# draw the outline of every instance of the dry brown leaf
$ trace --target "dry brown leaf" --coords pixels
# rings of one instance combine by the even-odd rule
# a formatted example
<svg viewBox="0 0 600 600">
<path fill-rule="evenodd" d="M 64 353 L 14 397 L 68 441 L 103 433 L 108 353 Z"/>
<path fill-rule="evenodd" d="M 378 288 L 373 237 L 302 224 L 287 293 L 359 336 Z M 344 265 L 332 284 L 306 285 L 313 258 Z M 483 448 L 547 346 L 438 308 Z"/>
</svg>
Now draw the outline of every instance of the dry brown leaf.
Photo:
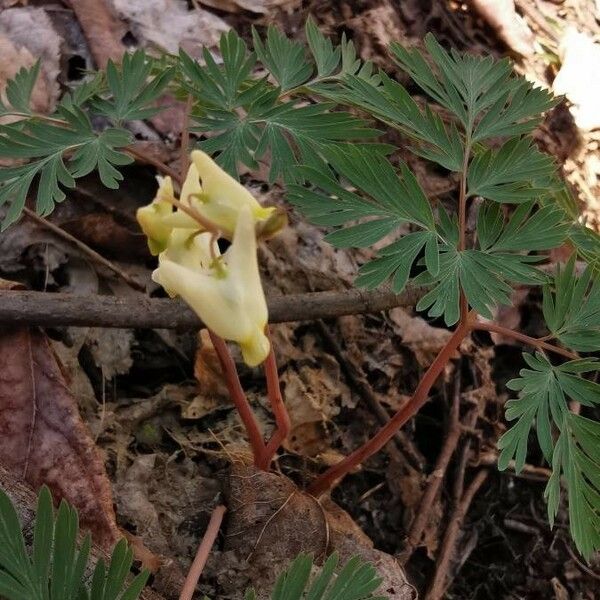
<svg viewBox="0 0 600 600">
<path fill-rule="evenodd" d="M 489 24 L 496 32 L 499 38 L 509 46 L 514 51 L 524 56 L 529 56 L 534 52 L 533 43 L 535 38 L 533 33 L 525 21 L 520 17 L 515 8 L 514 0 L 471 0 L 470 4 Z"/>
<path fill-rule="evenodd" d="M 291 556 L 295 556 L 300 552 L 311 552 L 319 562 L 331 552 L 337 549 L 343 562 L 356 555 L 375 564 L 383 581 L 380 590 L 392 600 L 410 600 L 414 597 L 413 590 L 396 560 L 391 556 L 373 549 L 372 541 L 361 531 L 348 514 L 330 500 L 320 501 L 298 489 L 291 481 L 282 475 L 258 471 L 252 467 L 233 465 L 230 473 L 229 488 L 226 493 L 229 507 L 226 535 L 225 551 L 235 551 L 240 560 L 240 567 L 257 589 L 265 590 L 270 588 L 277 573 L 288 564 Z"/>
<path fill-rule="evenodd" d="M 420 365 L 425 368 L 429 366 L 439 352 L 443 347 L 451 335 L 451 332 L 445 329 L 431 326 L 423 319 L 419 317 L 412 317 L 403 308 L 394 308 L 389 313 L 389 317 L 395 326 L 394 328 L 396 333 L 401 336 L 403 344 L 409 346 L 414 353 Z"/>
<path fill-rule="evenodd" d="M 110 484 L 100 455 L 79 415 L 77 404 L 65 381 L 59 364 L 44 334 L 36 330 L 3 328 L 0 332 L 0 363 L 3 367 L 0 379 L 0 461 L 8 469 L 25 480 L 35 488 L 47 483 L 56 499 L 65 498 L 78 509 L 83 526 L 91 531 L 96 542 L 106 548 L 111 546 L 121 537 L 115 521 Z"/>
<path fill-rule="evenodd" d="M 195 359 L 194 368 L 194 374 L 198 383 L 199 392 L 204 396 L 211 397 L 216 397 L 224 400 L 229 398 L 229 393 L 222 372 L 219 360 L 209 335 L 208 330 L 202 329 L 198 335 L 198 348 Z"/>
<path fill-rule="evenodd" d="M 126 26 L 115 17 L 108 5 L 108 0 L 69 0 L 88 42 L 92 54 L 98 68 L 105 68 L 109 59 L 120 61 L 125 49 L 122 40 L 126 32 Z"/>
<path fill-rule="evenodd" d="M 338 363 L 326 355 L 322 355 L 318 369 L 305 364 L 296 370 L 287 369 L 280 379 L 284 385 L 284 395 L 286 407 L 290 416 L 292 427 L 290 434 L 284 443 L 284 447 L 293 452 L 308 456 L 314 457 L 332 448 L 326 429 L 327 422 L 339 413 L 340 406 L 349 404 L 351 395 L 348 386 L 342 381 Z"/>
</svg>

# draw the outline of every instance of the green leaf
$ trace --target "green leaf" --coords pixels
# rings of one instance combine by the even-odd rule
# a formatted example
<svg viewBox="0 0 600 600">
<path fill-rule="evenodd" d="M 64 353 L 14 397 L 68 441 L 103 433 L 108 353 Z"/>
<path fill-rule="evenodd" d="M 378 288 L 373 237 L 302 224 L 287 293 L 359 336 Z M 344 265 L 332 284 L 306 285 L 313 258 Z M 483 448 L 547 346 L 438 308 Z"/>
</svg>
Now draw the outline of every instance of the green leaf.
<svg viewBox="0 0 600 600">
<path fill-rule="evenodd" d="M 497 202 L 510 203 L 516 204 L 538 199 L 542 194 L 547 193 L 548 186 L 554 172 L 554 167 L 551 157 L 540 152 L 533 147 L 530 140 L 525 138 L 512 138 L 505 142 L 499 150 L 488 149 L 476 155 L 470 163 L 468 171 L 468 196 L 474 196 L 478 195 Z"/>
<path fill-rule="evenodd" d="M 142 50 L 138 50 L 132 54 L 125 53 L 120 68 L 111 59 L 106 66 L 106 78 L 109 94 L 96 98 L 92 102 L 92 106 L 95 111 L 108 117 L 114 122 L 119 124 L 123 121 L 145 119 L 155 115 L 160 109 L 153 105 L 165 88 L 174 74 L 173 70 L 169 68 L 162 69 L 157 75 L 151 76 L 153 68 L 153 60 Z"/>
<path fill-rule="evenodd" d="M 568 347 L 577 351 L 596 351 L 600 346 L 600 279 L 594 273 L 593 269 L 589 267 L 578 277 L 575 273 L 575 256 L 572 256 L 569 262 L 562 268 L 558 266 L 553 282 L 544 287 L 543 300 L 543 311 L 544 317 L 552 334 Z"/>
<path fill-rule="evenodd" d="M 31 115 L 30 105 L 32 92 L 39 75 L 40 65 L 40 59 L 31 68 L 21 67 L 14 77 L 7 82 L 5 87 L 4 94 L 8 102 L 5 105 L 0 99 L 0 115 L 12 114 Z"/>
<path fill-rule="evenodd" d="M 553 474 L 547 485 L 545 493 L 548 500 L 548 510 L 549 518 L 552 524 L 557 513 L 560 497 L 560 488 L 559 477 L 563 474 L 567 491 L 570 531 L 577 548 L 586 559 L 590 559 L 594 553 L 600 549 L 600 451 L 600 423 L 572 413 L 567 413 L 564 418 L 559 439 L 556 444 L 552 463 Z"/>
<path fill-rule="evenodd" d="M 317 75 L 322 78 L 331 75 L 339 66 L 342 54 L 342 48 L 333 46 L 331 40 L 323 35 L 313 19 L 310 15 L 306 22 L 305 31 L 308 44 L 315 61 L 317 69 Z"/>
<path fill-rule="evenodd" d="M 115 548 L 107 571 L 102 559 L 96 565 L 91 584 L 91 595 L 84 580 L 91 548 L 91 540 L 88 533 L 78 548 L 78 519 L 76 510 L 62 501 L 55 519 L 50 492 L 45 487 L 40 490 L 34 528 L 33 549 L 29 557 L 16 513 L 7 495 L 0 489 L 0 595 L 7 600 L 137 600 L 148 578 L 148 572 L 144 571 L 127 583 L 127 579 L 132 563 L 132 553 L 123 539 Z"/>
<path fill-rule="evenodd" d="M 0 127 L 0 157 L 28 159 L 32 162 L 19 166 L 0 169 L 0 205 L 10 201 L 11 205 L 3 223 L 3 229 L 20 218 L 27 195 L 35 180 L 39 178 L 37 189 L 36 212 L 44 216 L 51 213 L 56 203 L 65 200 L 64 188 L 74 188 L 76 179 L 97 169 L 104 184 L 114 188 L 122 177 L 114 167 L 130 163 L 133 159 L 117 150 L 131 142 L 131 133 L 121 129 L 108 129 L 98 135 L 94 133 L 89 117 L 79 108 L 74 106 L 69 109 L 62 107 L 59 114 L 64 120 L 64 125 L 33 119 L 26 122 Z M 65 160 L 66 152 L 72 152 L 69 159 Z"/>
<path fill-rule="evenodd" d="M 313 67 L 306 59 L 306 52 L 304 46 L 298 42 L 289 39 L 274 26 L 268 26 L 266 39 L 263 41 L 255 28 L 252 30 L 254 49 L 259 58 L 275 79 L 283 92 L 301 85 L 309 79 L 313 72 Z"/>
<path fill-rule="evenodd" d="M 556 105 L 557 101 L 550 92 L 542 88 L 538 88 L 523 78 L 518 78 L 514 84 L 501 95 L 478 122 L 473 133 L 473 141 L 477 142 L 493 137 L 514 136 L 528 133 L 536 127 L 541 121 L 541 114 Z"/>
<path fill-rule="evenodd" d="M 300 554 L 279 577 L 271 595 L 271 600 L 389 600 L 384 596 L 372 596 L 382 582 L 377 576 L 376 570 L 371 565 L 363 563 L 358 557 L 351 558 L 342 568 L 337 575 L 334 574 L 338 561 L 338 554 L 331 555 L 314 578 L 310 577 L 313 561 L 311 556 L 306 554 Z M 246 596 L 247 599 L 256 597 L 252 594 Z"/>
<path fill-rule="evenodd" d="M 531 214 L 534 209 L 534 203 L 528 202 L 518 206 L 506 225 L 501 227 L 501 231 L 493 230 L 493 232 L 498 234 L 492 243 L 488 244 L 489 252 L 525 251 L 532 251 L 545 250 L 558 247 L 563 243 L 567 236 L 570 226 L 565 220 L 565 214 L 563 210 L 551 205 L 543 206 Z M 494 220 L 494 228 L 498 227 L 497 220 Z M 484 239 L 490 234 L 484 231 Z"/>
</svg>

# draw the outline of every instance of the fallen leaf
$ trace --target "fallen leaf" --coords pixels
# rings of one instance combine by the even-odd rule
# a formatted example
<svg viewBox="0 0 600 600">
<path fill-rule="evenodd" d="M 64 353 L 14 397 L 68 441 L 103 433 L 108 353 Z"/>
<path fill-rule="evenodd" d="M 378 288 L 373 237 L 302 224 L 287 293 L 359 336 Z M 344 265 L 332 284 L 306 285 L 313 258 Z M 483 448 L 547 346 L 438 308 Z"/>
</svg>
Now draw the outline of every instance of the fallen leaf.
<svg viewBox="0 0 600 600">
<path fill-rule="evenodd" d="M 203 0 L 202 3 L 211 7 L 229 12 L 237 12 L 244 10 L 260 14 L 267 14 L 276 9 L 283 8 L 290 12 L 301 5 L 301 0 Z"/>
<path fill-rule="evenodd" d="M 112 379 L 116 375 L 120 375 L 128 373 L 134 363 L 131 354 L 135 339 L 133 330 L 112 328 L 90 328 L 87 333 L 86 338 L 86 343 L 96 364 L 100 369 L 104 378 L 108 380 Z"/>
<path fill-rule="evenodd" d="M 315 457 L 331 448 L 331 443 L 326 428 L 328 422 L 339 413 L 340 407 L 350 402 L 350 390 L 342 380 L 338 364 L 330 356 L 324 355 L 320 358 L 319 367 L 304 365 L 296 369 L 287 369 L 281 377 L 284 393 L 284 399 L 292 425 L 291 432 L 283 444 L 286 449 L 305 456 Z"/>
<path fill-rule="evenodd" d="M 82 525 L 93 533 L 95 541 L 107 549 L 121 537 L 115 521 L 110 484 L 100 455 L 79 415 L 76 401 L 66 384 L 59 364 L 44 334 L 36 330 L 4 328 L 0 332 L 0 363 L 3 367 L 0 376 L 0 461 L 7 469 L 20 476 L 36 489 L 47 483 L 57 500 L 64 498 L 78 509 Z"/>
<path fill-rule="evenodd" d="M 516 11 L 515 7 L 514 0 L 471 0 L 470 4 L 489 24 L 496 32 L 499 38 L 504 42 L 513 50 L 523 56 L 530 56 L 534 50 L 533 43 L 535 38 L 533 33 L 527 24 Z"/>
<path fill-rule="evenodd" d="M 200 9 L 189 9 L 186 2 L 179 0 L 109 0 L 116 14 L 128 23 L 131 31 L 141 46 L 153 46 L 171 53 L 176 53 L 180 46 L 193 55 L 199 55 L 199 50 L 202 45 L 210 47 L 217 46 L 221 33 L 230 29 L 222 19 L 211 13 Z"/>
<path fill-rule="evenodd" d="M 209 335 L 208 330 L 202 329 L 198 334 L 198 349 L 196 353 L 194 367 L 194 374 L 197 381 L 200 394 L 207 397 L 216 397 L 231 403 L 226 383 L 223 376 L 219 360 Z"/>
<path fill-rule="evenodd" d="M 403 344 L 407 344 L 414 353 L 421 367 L 428 367 L 446 343 L 451 335 L 450 331 L 446 329 L 431 326 L 423 318 L 410 316 L 407 311 L 401 308 L 394 308 L 389 313 L 389 318 L 393 322 L 395 333 L 401 336 Z"/>
<path fill-rule="evenodd" d="M 101 69 L 105 68 L 109 59 L 120 62 L 125 49 L 122 40 L 126 33 L 126 27 L 113 13 L 109 7 L 106 0 L 69 0 L 84 33 L 97 66 Z"/>
<path fill-rule="evenodd" d="M 227 492 L 228 518 L 225 536 L 225 551 L 235 551 L 239 560 L 238 566 L 257 589 L 269 589 L 278 572 L 289 564 L 290 557 L 302 552 L 310 552 L 320 563 L 331 551 L 338 551 L 342 563 L 356 555 L 369 562 L 374 562 L 383 581 L 379 590 L 392 600 L 413 600 L 413 591 L 401 567 L 393 557 L 373 549 L 373 544 L 345 511 L 328 499 L 320 501 L 298 489 L 291 480 L 279 474 L 263 472 L 240 464 L 233 464 L 231 470 Z M 237 578 L 227 576 L 238 583 Z"/>
<path fill-rule="evenodd" d="M 564 94 L 573 105 L 571 109 L 575 122 L 580 129 L 588 130 L 600 127 L 600 44 L 596 42 L 588 35 L 570 27 L 566 31 L 561 40 L 559 50 L 559 54 L 561 58 L 561 67 L 553 83 L 553 89 L 556 94 Z"/>
</svg>

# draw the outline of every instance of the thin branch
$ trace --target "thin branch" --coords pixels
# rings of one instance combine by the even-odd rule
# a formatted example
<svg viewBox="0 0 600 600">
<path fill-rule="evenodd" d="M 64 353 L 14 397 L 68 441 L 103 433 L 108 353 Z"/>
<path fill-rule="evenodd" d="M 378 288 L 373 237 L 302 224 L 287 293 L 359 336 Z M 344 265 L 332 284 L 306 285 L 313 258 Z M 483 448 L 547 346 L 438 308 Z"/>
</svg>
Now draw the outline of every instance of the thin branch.
<svg viewBox="0 0 600 600">
<path fill-rule="evenodd" d="M 253 454 L 256 465 L 258 468 L 260 460 L 264 453 L 265 448 L 263 437 L 251 407 L 241 385 L 235 363 L 225 341 L 213 332 L 209 330 L 210 337 L 220 362 L 225 380 L 231 399 L 234 404 L 245 427 Z"/>
<path fill-rule="evenodd" d="M 326 471 L 315 480 L 307 490 L 314 496 L 320 496 L 339 480 L 352 470 L 381 449 L 394 435 L 396 431 L 418 412 L 428 399 L 428 394 L 461 342 L 471 332 L 471 325 L 468 317 L 466 322 L 461 322 L 433 362 L 419 383 L 410 401 L 393 416 L 387 424 L 383 427 L 367 442 L 344 459 Z"/>
<path fill-rule="evenodd" d="M 424 530 L 430 518 L 433 504 L 439 492 L 451 459 L 457 447 L 462 431 L 460 420 L 461 378 L 459 369 L 456 372 L 449 428 L 433 471 L 430 475 L 427 487 L 421 499 L 408 535 L 406 548 L 403 554 L 404 563 L 409 559 L 413 551 L 421 541 Z"/>
<path fill-rule="evenodd" d="M 162 174 L 170 176 L 173 180 L 181 185 L 183 180 L 178 172 L 150 154 L 145 152 L 131 145 L 124 148 L 124 151 L 139 161 L 153 166 Z"/>
<path fill-rule="evenodd" d="M 386 425 L 390 419 L 390 415 L 381 403 L 377 395 L 369 384 L 360 366 L 355 364 L 347 355 L 336 338 L 323 320 L 319 319 L 317 324 L 328 348 L 335 357 L 353 390 L 357 391 L 382 426 Z M 410 439 L 401 429 L 394 434 L 394 444 L 389 444 L 386 448 L 391 458 L 397 462 L 402 463 L 402 451 L 416 469 L 422 470 L 425 463 L 424 457 L 414 445 Z"/>
<path fill-rule="evenodd" d="M 448 522 L 449 523 L 443 538 L 437 560 L 435 573 L 426 596 L 424 600 L 440 600 L 443 596 L 448 585 L 448 575 L 452 559 L 454 555 L 457 539 L 469 508 L 476 494 L 487 478 L 489 473 L 487 470 L 482 470 L 477 473 L 465 492 L 460 502 L 456 507 Z"/>
<path fill-rule="evenodd" d="M 275 454 L 283 442 L 289 434 L 291 429 L 291 421 L 282 396 L 275 354 L 272 339 L 267 328 L 267 333 L 270 339 L 270 351 L 264 364 L 268 395 L 276 424 L 276 429 L 265 447 L 262 457 L 258 466 L 264 470 L 268 470 Z"/>
<path fill-rule="evenodd" d="M 85 295 L 13 290 L 1 290 L 0 295 L 0 323 L 34 325 L 49 327 L 64 326 L 88 326 L 124 328 L 179 329 L 201 328 L 203 324 L 197 315 L 180 299 L 151 298 L 141 295 L 134 297 L 120 297 L 104 295 Z M 409 289 L 400 296 L 384 289 L 366 293 L 358 290 L 316 292 L 290 295 L 279 295 L 267 298 L 270 323 L 305 321 L 351 314 L 375 313 L 399 306 L 414 306 L 420 296 L 420 290 Z"/>
<path fill-rule="evenodd" d="M 139 291 L 145 291 L 145 287 L 120 268 L 94 250 L 60 227 L 43 218 L 27 207 L 24 207 L 24 212 L 28 217 L 39 225 L 53 232 L 53 233 L 77 247 L 81 252 L 95 262 L 102 265 L 107 268 L 124 281 L 131 287 Z"/>
<path fill-rule="evenodd" d="M 535 338 L 529 336 L 493 323 L 483 322 L 477 322 L 472 329 L 497 333 L 513 339 L 517 340 L 534 347 L 558 354 L 571 360 L 576 360 L 580 358 L 577 354 L 555 345 L 543 341 L 543 339 Z"/>
<path fill-rule="evenodd" d="M 218 534 L 226 509 L 224 505 L 218 505 L 213 511 L 208 525 L 193 562 L 187 575 L 183 588 L 178 600 L 192 600 L 196 586 L 199 580 L 211 550 Z"/>
</svg>

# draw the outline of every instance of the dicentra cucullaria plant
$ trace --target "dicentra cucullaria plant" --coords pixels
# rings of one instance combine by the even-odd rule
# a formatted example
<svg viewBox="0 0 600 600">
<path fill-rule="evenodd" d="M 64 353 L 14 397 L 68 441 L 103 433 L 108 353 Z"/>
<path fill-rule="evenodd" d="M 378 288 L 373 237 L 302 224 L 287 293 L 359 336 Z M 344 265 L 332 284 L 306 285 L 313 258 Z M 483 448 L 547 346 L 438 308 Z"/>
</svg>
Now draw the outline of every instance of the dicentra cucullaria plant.
<svg viewBox="0 0 600 600">
<path fill-rule="evenodd" d="M 287 189 L 289 201 L 317 225 L 335 228 L 326 239 L 337 247 L 367 247 L 395 235 L 359 272 L 356 285 L 370 289 L 387 283 L 399 294 L 407 284 L 424 290 L 416 309 L 455 328 L 452 335 L 421 380 L 412 398 L 372 439 L 315 480 L 308 490 L 317 496 L 382 447 L 426 401 L 433 385 L 465 338 L 475 331 L 499 332 L 527 344 L 534 350 L 523 354 L 525 369 L 507 385 L 519 395 L 507 403 L 506 414 L 511 426 L 500 440 L 500 469 L 513 460 L 517 471 L 523 467 L 532 430 L 553 472 L 545 491 L 551 523 L 557 514 L 562 488 L 566 490 L 572 536 L 578 549 L 587 558 L 600 547 L 600 424 L 591 418 L 600 400 L 600 386 L 591 379 L 600 369 L 597 358 L 579 356 L 600 349 L 600 237 L 581 223 L 575 206 L 558 177 L 552 158 L 539 151 L 529 135 L 556 101 L 550 93 L 513 74 L 510 62 L 445 51 L 430 34 L 425 39 L 427 54 L 392 43 L 390 55 L 430 100 L 418 104 L 400 83 L 357 58 L 355 47 L 345 38 L 335 47 L 310 20 L 306 26 L 307 47 L 270 27 L 263 38 L 255 30 L 253 52 L 233 30 L 221 36 L 219 63 L 207 48 L 199 61 L 184 53 L 153 58 L 138 50 L 65 95 L 52 116 L 32 114 L 28 102 L 38 69 L 22 70 L 6 89 L 0 115 L 21 118 L 0 128 L 0 158 L 21 159 L 19 165 L 0 169 L 0 201 L 8 206 L 4 227 L 18 219 L 31 188 L 36 187 L 36 212 L 46 216 L 80 177 L 96 170 L 106 187 L 116 187 L 122 176 L 117 168 L 140 157 L 126 123 L 156 114 L 155 99 L 168 89 L 191 106 L 191 131 L 196 134 L 195 148 L 181 176 L 165 165 L 155 200 L 137 214 L 159 264 L 154 277 L 170 295 L 179 295 L 199 313 L 211 333 L 231 394 L 247 430 L 257 466 L 266 470 L 290 426 L 279 387 L 256 257 L 256 243 L 277 233 L 286 221 L 280 210 L 262 207 L 237 180 L 239 169 L 256 170 L 262 160 L 270 163 L 269 182 L 280 181 Z M 224 339 L 238 343 L 248 365 L 263 364 L 277 428 L 266 443 L 246 399 Z M 495 307 L 511 304 L 514 286 L 541 286 L 548 335 L 538 339 L 493 323 Z M 457 191 L 444 200 L 429 199 L 414 174 L 379 137 L 393 128 L 410 141 L 410 151 L 446 171 Z M 552 275 L 539 268 L 548 251 L 568 243 L 572 249 L 572 258 Z M 232 244 L 221 256 L 218 238 L 227 238 Z M 108 125 L 99 131 L 92 126 L 92 117 Z M 582 405 L 582 415 L 570 409 L 570 402 Z M 358 114 L 380 124 L 378 130 Z M 578 256 L 587 266 L 576 270 Z M 181 148 L 188 148 L 186 131 Z"/>
</svg>

